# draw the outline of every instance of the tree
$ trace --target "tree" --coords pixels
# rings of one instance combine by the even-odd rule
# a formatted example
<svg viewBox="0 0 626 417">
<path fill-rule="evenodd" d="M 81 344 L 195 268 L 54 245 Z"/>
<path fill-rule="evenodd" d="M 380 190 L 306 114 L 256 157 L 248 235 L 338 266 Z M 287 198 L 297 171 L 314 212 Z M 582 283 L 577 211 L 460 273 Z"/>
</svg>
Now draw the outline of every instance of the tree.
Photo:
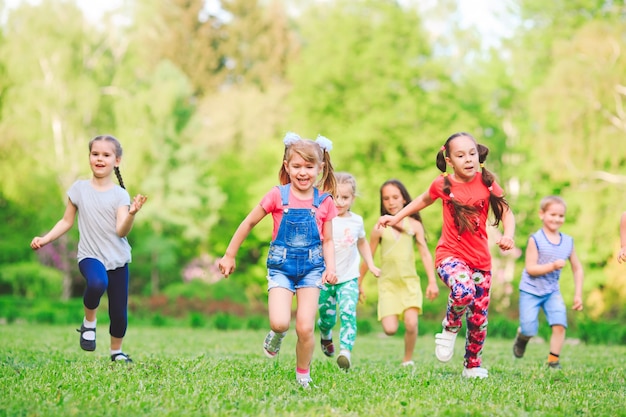
<svg viewBox="0 0 626 417">
<path fill-rule="evenodd" d="M 58 2 L 47 0 L 37 6 L 23 5 L 10 14 L 5 27 L 6 40 L 0 52 L 6 73 L 4 101 L 0 123 L 4 149 L 10 149 L 11 162 L 8 166 L 3 164 L 3 188 L 7 196 L 19 202 L 28 197 L 28 192 L 47 194 L 46 187 L 63 190 L 62 201 L 67 201 L 64 192 L 78 176 L 88 169 L 86 162 L 88 153 L 86 140 L 90 125 L 97 116 L 100 97 L 94 71 L 88 64 L 93 60 L 99 40 L 92 31 L 87 30 L 81 11 L 73 4 L 65 4 L 58 8 Z M 64 259 L 64 283 L 63 298 L 69 297 L 71 290 L 69 259 Z M 9 175 L 14 172 L 25 172 L 26 176 Z M 67 235 L 62 238 L 62 245 L 66 245 Z"/>
</svg>

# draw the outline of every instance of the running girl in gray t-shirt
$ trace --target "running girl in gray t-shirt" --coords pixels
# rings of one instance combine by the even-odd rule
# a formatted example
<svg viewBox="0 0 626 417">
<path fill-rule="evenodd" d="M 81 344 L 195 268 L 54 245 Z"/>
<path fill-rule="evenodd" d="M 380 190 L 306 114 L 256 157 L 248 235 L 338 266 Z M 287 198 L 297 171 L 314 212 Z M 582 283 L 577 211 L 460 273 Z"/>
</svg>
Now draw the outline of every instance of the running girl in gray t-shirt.
<svg viewBox="0 0 626 417">
<path fill-rule="evenodd" d="M 132 202 L 123 182 L 119 169 L 122 153 L 122 149 L 118 140 L 112 136 L 104 135 L 96 137 L 89 142 L 89 160 L 93 175 L 91 179 L 76 181 L 67 192 L 68 202 L 62 219 L 44 236 L 32 238 L 31 247 L 36 250 L 57 239 L 71 229 L 78 213 L 79 240 L 77 257 L 79 268 L 86 281 L 86 287 L 83 300 L 85 316 L 80 328 L 80 345 L 83 350 L 94 351 L 96 347 L 96 314 L 102 295 L 107 291 L 109 302 L 110 332 L 111 338 L 111 361 L 132 362 L 129 356 L 122 352 L 122 343 L 127 327 L 127 322 L 129 275 L 128 264 L 131 260 L 131 248 L 126 238 L 133 225 L 135 215 L 148 198 L 140 194 L 136 195 Z M 114 171 L 120 186 L 114 184 L 112 177 Z"/>
</svg>

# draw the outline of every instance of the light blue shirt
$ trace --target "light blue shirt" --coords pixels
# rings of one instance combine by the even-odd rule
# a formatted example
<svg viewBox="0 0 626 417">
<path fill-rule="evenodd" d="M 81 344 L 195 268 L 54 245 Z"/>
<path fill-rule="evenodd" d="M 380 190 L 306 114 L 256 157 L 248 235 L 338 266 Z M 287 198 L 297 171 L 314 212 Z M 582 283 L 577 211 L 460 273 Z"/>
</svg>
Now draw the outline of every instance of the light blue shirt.
<svg viewBox="0 0 626 417">
<path fill-rule="evenodd" d="M 560 238 L 560 242 L 557 244 L 550 242 L 542 229 L 530 236 L 537 246 L 538 255 L 537 264 L 547 264 L 559 259 L 565 260 L 569 259 L 573 250 L 573 240 L 571 236 L 559 232 Z M 561 269 L 556 270 L 540 276 L 530 276 L 524 267 L 519 288 L 522 291 L 539 296 L 545 295 L 559 291 L 559 281 L 561 273 Z"/>
</svg>

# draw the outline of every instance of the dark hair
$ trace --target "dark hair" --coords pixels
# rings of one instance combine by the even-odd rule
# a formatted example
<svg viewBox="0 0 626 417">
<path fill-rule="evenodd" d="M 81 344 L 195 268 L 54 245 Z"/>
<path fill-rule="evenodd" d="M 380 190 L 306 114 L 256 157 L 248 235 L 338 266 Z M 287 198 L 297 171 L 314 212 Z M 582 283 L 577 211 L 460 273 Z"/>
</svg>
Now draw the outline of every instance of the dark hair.
<svg viewBox="0 0 626 417">
<path fill-rule="evenodd" d="M 450 142 L 459 137 L 468 137 L 476 144 L 482 173 L 481 178 L 483 183 L 490 191 L 489 201 L 494 217 L 494 221 L 492 225 L 497 226 L 502 219 L 502 215 L 509 206 L 509 204 L 503 196 L 496 196 L 493 192 L 492 185 L 495 180 L 495 176 L 489 171 L 483 165 L 490 150 L 486 146 L 479 144 L 473 136 L 464 132 L 459 132 L 450 136 L 437 154 L 436 163 L 438 169 L 444 173 L 443 192 L 450 197 L 450 202 L 453 208 L 453 216 L 455 220 L 455 224 L 460 234 L 467 230 L 473 230 L 474 225 L 471 219 L 477 214 L 478 208 L 471 206 L 462 204 L 455 200 L 451 194 L 451 184 L 446 172 L 447 165 L 446 156 L 449 152 Z"/>
<path fill-rule="evenodd" d="M 402 182 L 396 179 L 390 179 L 382 184 L 380 188 L 380 212 L 381 216 L 385 215 L 390 214 L 385 210 L 382 197 L 382 191 L 384 187 L 388 185 L 392 185 L 398 188 L 405 202 L 403 207 L 406 207 L 412 200 L 412 199 L 408 191 Z M 409 216 L 421 222 L 422 222 L 421 215 L 417 211 Z"/>
<path fill-rule="evenodd" d="M 89 143 L 89 149 L 90 153 L 94 142 L 102 140 L 110 142 L 114 144 L 115 148 L 115 154 L 117 158 L 121 158 L 123 153 L 121 145 L 119 141 L 114 137 L 110 135 L 100 135 L 93 138 Z M 114 168 L 114 172 L 118 181 L 120 186 L 125 189 L 125 186 L 120 172 L 119 167 L 115 166 Z"/>
</svg>

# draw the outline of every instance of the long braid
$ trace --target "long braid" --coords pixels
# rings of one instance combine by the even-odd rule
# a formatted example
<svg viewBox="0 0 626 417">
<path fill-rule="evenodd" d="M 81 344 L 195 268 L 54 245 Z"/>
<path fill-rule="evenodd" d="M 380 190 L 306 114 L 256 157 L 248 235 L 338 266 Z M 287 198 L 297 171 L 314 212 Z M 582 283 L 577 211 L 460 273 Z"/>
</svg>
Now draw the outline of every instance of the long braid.
<svg viewBox="0 0 626 417">
<path fill-rule="evenodd" d="M 114 171 L 120 186 L 124 189 L 126 189 L 120 171 L 119 167 L 115 166 L 114 169 Z"/>
<path fill-rule="evenodd" d="M 490 193 L 489 199 L 491 208 L 494 215 L 494 221 L 491 225 L 498 226 L 506 209 L 510 206 L 503 196 L 497 196 L 493 193 L 493 189 L 492 185 L 495 180 L 495 176 L 484 167 L 484 163 L 490 150 L 485 146 L 477 143 L 477 147 L 479 154 L 479 161 L 482 173 L 481 178 L 483 183 L 488 189 Z"/>
</svg>

